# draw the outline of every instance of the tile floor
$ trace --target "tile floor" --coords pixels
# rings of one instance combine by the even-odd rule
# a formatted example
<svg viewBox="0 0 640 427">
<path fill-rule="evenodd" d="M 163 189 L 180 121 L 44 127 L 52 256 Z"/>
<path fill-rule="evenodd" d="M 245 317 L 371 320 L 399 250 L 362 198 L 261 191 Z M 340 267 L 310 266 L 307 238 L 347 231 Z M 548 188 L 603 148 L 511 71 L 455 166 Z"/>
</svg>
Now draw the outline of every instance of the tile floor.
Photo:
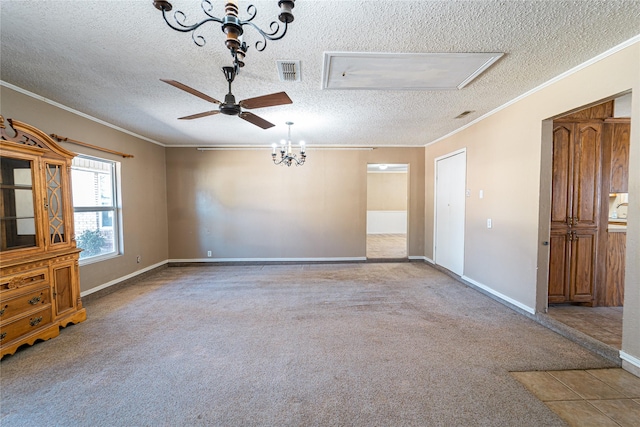
<svg viewBox="0 0 640 427">
<path fill-rule="evenodd" d="M 622 369 L 605 369 L 556 371 L 512 372 L 511 375 L 519 381 L 530 391 L 566 422 L 571 426 L 600 426 L 604 427 L 611 426 L 636 427 L 640 426 L 640 378 L 633 375 Z"/>
<path fill-rule="evenodd" d="M 407 258 L 407 239 L 406 234 L 367 234 L 367 250 L 366 254 L 367 258 Z"/>
<path fill-rule="evenodd" d="M 573 305 L 550 305 L 547 313 L 550 317 L 592 337 L 614 348 L 621 349 L 622 333 L 622 323 L 623 307 L 589 307 Z"/>
</svg>

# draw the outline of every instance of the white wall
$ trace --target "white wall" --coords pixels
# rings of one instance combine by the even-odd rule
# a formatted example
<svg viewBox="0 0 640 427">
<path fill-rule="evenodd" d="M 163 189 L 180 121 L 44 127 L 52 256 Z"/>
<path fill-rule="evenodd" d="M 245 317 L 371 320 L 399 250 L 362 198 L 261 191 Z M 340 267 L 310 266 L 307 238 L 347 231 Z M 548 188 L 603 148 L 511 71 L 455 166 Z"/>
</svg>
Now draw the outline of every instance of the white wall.
<svg viewBox="0 0 640 427">
<path fill-rule="evenodd" d="M 367 213 L 367 234 L 405 234 L 407 230 L 407 211 L 373 211 L 369 210 Z"/>
</svg>

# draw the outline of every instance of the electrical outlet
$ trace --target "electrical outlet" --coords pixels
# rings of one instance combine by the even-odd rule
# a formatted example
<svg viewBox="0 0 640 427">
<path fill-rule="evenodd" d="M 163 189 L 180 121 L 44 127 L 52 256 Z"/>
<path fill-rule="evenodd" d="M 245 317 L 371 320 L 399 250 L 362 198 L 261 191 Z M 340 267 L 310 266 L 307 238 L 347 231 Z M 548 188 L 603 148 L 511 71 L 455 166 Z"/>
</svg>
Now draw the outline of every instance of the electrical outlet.
<svg viewBox="0 0 640 427">
<path fill-rule="evenodd" d="M 136 258 L 136 262 L 139 263 L 141 262 L 141 257 L 139 254 Z"/>
<path fill-rule="evenodd" d="M 212 256 L 212 251 L 207 251 L 207 256 L 210 257 Z"/>
<path fill-rule="evenodd" d="M 487 219 L 487 228 L 490 229 L 492 228 L 492 219 L 488 218 L 490 219 Z"/>
</svg>

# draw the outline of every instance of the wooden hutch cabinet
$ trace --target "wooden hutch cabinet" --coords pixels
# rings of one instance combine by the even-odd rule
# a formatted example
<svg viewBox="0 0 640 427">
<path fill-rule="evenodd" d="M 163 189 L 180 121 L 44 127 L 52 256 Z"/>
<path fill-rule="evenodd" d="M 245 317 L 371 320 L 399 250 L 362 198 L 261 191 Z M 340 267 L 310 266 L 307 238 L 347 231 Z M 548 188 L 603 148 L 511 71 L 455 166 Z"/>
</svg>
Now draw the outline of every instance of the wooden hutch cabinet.
<svg viewBox="0 0 640 427">
<path fill-rule="evenodd" d="M 78 323 L 86 320 L 86 312 L 82 305 L 80 295 L 78 262 L 80 249 L 76 248 L 71 190 L 71 160 L 75 155 L 56 144 L 48 135 L 29 125 L 0 116 L 0 334 L 0 357 L 13 353 L 23 344 L 33 345 L 37 340 L 46 340 L 59 335 L 59 329 L 71 323 Z"/>
</svg>

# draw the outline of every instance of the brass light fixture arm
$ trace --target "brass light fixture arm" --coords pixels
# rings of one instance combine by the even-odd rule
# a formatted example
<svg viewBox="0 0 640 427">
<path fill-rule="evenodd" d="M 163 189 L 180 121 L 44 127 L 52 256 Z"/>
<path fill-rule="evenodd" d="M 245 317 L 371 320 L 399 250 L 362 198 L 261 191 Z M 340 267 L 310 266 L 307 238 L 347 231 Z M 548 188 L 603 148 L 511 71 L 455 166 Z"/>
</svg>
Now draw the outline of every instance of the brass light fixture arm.
<svg viewBox="0 0 640 427">
<path fill-rule="evenodd" d="M 273 164 L 278 165 L 282 164 L 289 167 L 293 164 L 300 166 L 304 164 L 306 159 L 306 155 L 302 154 L 299 160 L 296 155 L 286 156 L 283 153 L 281 159 L 277 162 L 276 154 L 272 154 Z"/>
<path fill-rule="evenodd" d="M 155 0 L 154 5 L 157 9 L 161 10 L 163 18 L 169 27 L 176 31 L 187 33 L 192 32 L 191 36 L 195 44 L 200 47 L 204 46 L 206 44 L 206 40 L 203 36 L 194 34 L 196 29 L 209 22 L 217 22 L 222 24 L 224 20 L 211 15 L 205 8 L 207 4 L 210 9 L 212 6 L 209 0 L 205 0 L 201 3 L 204 13 L 210 18 L 207 18 L 198 23 L 190 25 L 186 24 L 187 17 L 185 13 L 178 10 L 173 13 L 173 20 L 168 19 L 168 14 L 173 8 L 170 2 L 165 0 Z"/>
<path fill-rule="evenodd" d="M 235 13 L 237 9 L 233 12 L 229 12 L 229 1 L 227 4 L 225 18 L 218 18 L 212 14 L 213 8 L 211 0 L 201 0 L 201 7 L 204 13 L 207 17 L 199 22 L 192 24 L 186 24 L 187 18 L 185 13 L 181 11 L 175 11 L 171 20 L 168 16 L 173 7 L 169 1 L 165 0 L 154 0 L 154 6 L 161 11 L 164 19 L 168 26 L 173 29 L 180 32 L 191 32 L 191 36 L 195 44 L 200 47 L 206 45 L 206 40 L 204 36 L 196 34 L 196 30 L 207 23 L 216 22 L 222 25 L 222 29 L 225 33 L 229 27 L 236 31 L 238 35 L 243 35 L 243 26 L 248 25 L 252 27 L 261 35 L 262 39 L 255 42 L 255 47 L 258 51 L 262 51 L 266 48 L 267 40 L 272 41 L 276 41 L 281 39 L 286 35 L 289 23 L 293 21 L 293 17 L 291 10 L 294 6 L 296 0 L 280 0 L 278 3 L 281 8 L 281 12 L 278 18 L 280 22 L 276 21 L 272 21 L 269 25 L 269 32 L 263 30 L 251 21 L 257 16 L 257 8 L 252 4 L 247 7 L 248 19 L 244 20 L 239 19 Z M 229 49 L 233 51 L 232 47 L 228 45 Z M 246 44 L 244 51 L 246 53 Z"/>
</svg>

